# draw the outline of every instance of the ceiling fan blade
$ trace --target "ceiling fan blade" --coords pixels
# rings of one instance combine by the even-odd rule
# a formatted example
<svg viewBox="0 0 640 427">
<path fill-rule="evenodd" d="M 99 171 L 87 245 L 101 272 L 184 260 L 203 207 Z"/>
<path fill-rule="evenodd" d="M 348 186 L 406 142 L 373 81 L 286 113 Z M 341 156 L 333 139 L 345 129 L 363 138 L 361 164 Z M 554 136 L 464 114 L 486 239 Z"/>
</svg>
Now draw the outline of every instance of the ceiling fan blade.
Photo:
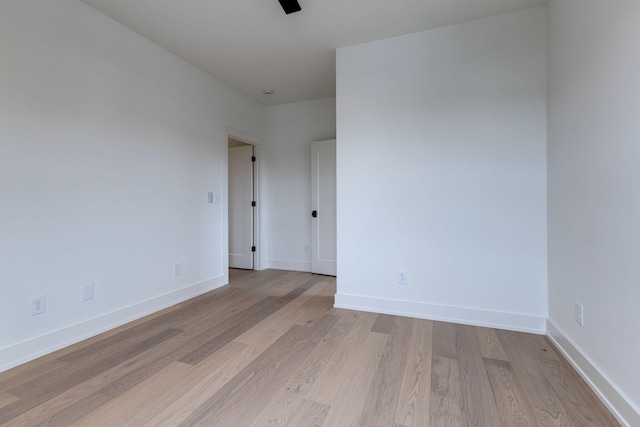
<svg viewBox="0 0 640 427">
<path fill-rule="evenodd" d="M 301 7 L 298 2 L 297 0 L 279 0 L 280 3 L 286 14 L 290 14 L 296 12 L 301 11 Z"/>
</svg>

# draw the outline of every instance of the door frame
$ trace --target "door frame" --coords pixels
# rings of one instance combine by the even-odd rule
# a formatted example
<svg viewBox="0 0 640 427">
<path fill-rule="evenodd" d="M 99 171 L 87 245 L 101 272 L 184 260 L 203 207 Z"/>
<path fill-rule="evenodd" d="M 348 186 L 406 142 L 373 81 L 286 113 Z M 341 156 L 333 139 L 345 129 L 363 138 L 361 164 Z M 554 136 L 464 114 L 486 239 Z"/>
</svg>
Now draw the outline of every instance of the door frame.
<svg viewBox="0 0 640 427">
<path fill-rule="evenodd" d="M 337 254 L 335 255 L 336 259 L 322 259 L 319 251 L 320 233 L 320 221 L 327 216 L 323 211 L 323 207 L 318 205 L 320 197 L 319 187 L 321 186 L 320 175 L 321 170 L 326 172 L 326 168 L 320 168 L 320 159 L 319 154 L 320 148 L 326 148 L 331 147 L 335 153 L 337 146 L 337 139 L 329 139 L 331 140 L 315 141 L 311 143 L 311 207 L 313 212 L 317 212 L 317 218 L 312 218 L 311 243 L 311 272 L 314 273 L 336 276 L 337 272 Z M 333 237 L 336 245 L 335 249 L 337 250 L 337 222 Z M 333 165 L 337 173 L 337 158 L 333 157 Z M 333 175 L 333 183 L 337 185 L 337 175 Z M 334 208 L 337 208 L 337 200 L 334 199 Z M 337 209 L 333 213 L 337 217 Z M 336 193 L 335 195 L 337 199 L 337 188 L 335 188 Z M 323 192 L 326 186 L 322 186 Z M 325 232 L 328 230 L 325 225 Z"/>
<path fill-rule="evenodd" d="M 255 146 L 243 143 L 230 137 L 228 147 L 228 187 L 229 191 L 227 204 L 229 211 L 228 219 L 229 225 L 229 268 L 236 268 L 253 270 L 255 266 L 255 236 L 254 229 L 255 223 L 254 219 L 256 206 L 252 206 L 255 199 L 254 179 L 255 171 L 255 161 L 251 161 L 255 156 Z M 232 145 L 230 141 L 244 145 L 238 146 Z M 238 217 L 232 217 L 231 207 L 235 207 L 233 214 Z M 234 267 L 230 266 L 234 260 Z M 231 176 L 235 177 L 232 183 Z M 230 186 L 235 183 L 234 189 Z M 235 247 L 230 247 L 233 242 Z M 233 200 L 235 205 L 230 204 Z"/>
<path fill-rule="evenodd" d="M 256 203 L 253 218 L 254 224 L 254 244 L 256 248 L 254 255 L 254 270 L 263 270 L 265 265 L 263 257 L 262 238 L 262 215 L 261 162 L 260 150 L 262 142 L 262 139 L 227 126 L 223 127 L 223 159 L 222 188 L 223 210 L 223 230 L 222 243 L 223 265 L 223 274 L 225 278 L 225 282 L 229 284 L 229 239 L 228 178 L 229 174 L 228 165 L 228 141 L 230 137 L 253 146 L 256 159 L 254 166 L 254 174 L 253 178 L 254 192 L 254 196 Z"/>
</svg>

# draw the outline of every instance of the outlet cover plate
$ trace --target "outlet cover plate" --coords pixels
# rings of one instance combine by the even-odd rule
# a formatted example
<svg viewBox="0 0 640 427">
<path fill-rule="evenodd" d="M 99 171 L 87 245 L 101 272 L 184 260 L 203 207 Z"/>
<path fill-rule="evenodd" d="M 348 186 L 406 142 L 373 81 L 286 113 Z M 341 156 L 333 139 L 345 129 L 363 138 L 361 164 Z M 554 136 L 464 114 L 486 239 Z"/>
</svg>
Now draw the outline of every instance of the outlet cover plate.
<svg viewBox="0 0 640 427">
<path fill-rule="evenodd" d="M 89 283 L 82 286 L 82 297 L 81 302 L 92 300 L 94 297 L 94 285 L 93 283 Z"/>
<path fill-rule="evenodd" d="M 406 285 L 407 283 L 407 271 L 405 270 L 398 270 L 397 275 L 397 283 L 402 285 Z"/>
<path fill-rule="evenodd" d="M 34 296 L 29 299 L 29 315 L 34 316 L 39 314 L 43 314 L 46 310 L 46 299 L 45 295 L 41 295 L 37 296 Z"/>
<path fill-rule="evenodd" d="M 575 319 L 577 323 L 581 326 L 584 326 L 584 308 L 582 304 L 578 302 L 576 302 L 575 307 Z"/>
</svg>

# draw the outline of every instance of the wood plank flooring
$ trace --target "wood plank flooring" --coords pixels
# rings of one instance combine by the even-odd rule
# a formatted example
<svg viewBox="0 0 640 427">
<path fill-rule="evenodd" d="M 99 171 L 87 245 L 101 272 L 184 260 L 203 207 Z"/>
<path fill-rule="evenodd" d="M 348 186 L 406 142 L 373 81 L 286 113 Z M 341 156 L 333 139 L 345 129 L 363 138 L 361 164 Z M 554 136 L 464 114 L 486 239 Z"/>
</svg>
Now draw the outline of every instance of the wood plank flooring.
<svg viewBox="0 0 640 427">
<path fill-rule="evenodd" d="M 260 427 L 265 426 L 320 427 L 377 426 L 388 427 L 439 426 L 548 426 L 603 427 L 620 425 L 544 336 L 332 308 L 335 278 L 305 273 L 271 270 L 257 272 L 230 270 L 232 284 L 0 374 L 0 426 L 207 426 Z"/>
</svg>

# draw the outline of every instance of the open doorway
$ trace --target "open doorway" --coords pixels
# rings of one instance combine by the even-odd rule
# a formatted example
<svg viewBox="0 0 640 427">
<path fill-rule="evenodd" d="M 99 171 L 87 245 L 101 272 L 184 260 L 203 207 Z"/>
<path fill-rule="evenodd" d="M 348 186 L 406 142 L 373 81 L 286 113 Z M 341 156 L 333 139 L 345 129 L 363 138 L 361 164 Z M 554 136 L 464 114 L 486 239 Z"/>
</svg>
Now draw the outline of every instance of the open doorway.
<svg viewBox="0 0 640 427">
<path fill-rule="evenodd" d="M 254 242 L 254 220 L 255 216 L 254 171 L 255 158 L 253 145 L 245 143 L 229 136 L 228 141 L 228 210 L 229 248 L 229 267 L 250 270 L 254 270 L 254 253 L 256 249 Z"/>
<path fill-rule="evenodd" d="M 312 236 L 311 259 L 311 269 L 313 273 L 336 276 L 337 272 L 337 238 L 336 215 L 336 139 L 324 141 L 312 142 L 311 147 L 312 154 L 311 158 L 312 166 L 311 180 L 312 200 Z"/>
<path fill-rule="evenodd" d="M 252 187 L 249 193 L 253 196 L 248 200 L 251 210 L 251 219 L 248 227 L 243 228 L 244 236 L 250 236 L 252 240 L 249 250 L 250 258 L 253 264 L 247 269 L 262 270 L 263 261 L 262 256 L 261 212 L 260 167 L 260 149 L 262 140 L 254 136 L 225 126 L 224 131 L 224 138 L 226 149 L 225 169 L 222 176 L 223 180 L 223 217 L 226 224 L 223 228 L 222 245 L 225 252 L 223 269 L 226 283 L 229 283 L 229 268 L 234 264 L 230 264 L 231 254 L 241 252 L 234 248 L 230 251 L 232 239 L 236 239 L 235 233 L 232 229 L 234 220 L 237 216 L 235 209 L 231 207 L 231 201 L 235 196 L 230 196 L 229 183 L 231 175 L 236 173 L 234 166 L 229 163 L 229 154 L 233 155 L 234 147 L 241 146 L 250 147 L 253 151 L 250 161 L 252 177 L 250 182 Z M 245 200 L 242 206 L 247 206 Z"/>
</svg>

